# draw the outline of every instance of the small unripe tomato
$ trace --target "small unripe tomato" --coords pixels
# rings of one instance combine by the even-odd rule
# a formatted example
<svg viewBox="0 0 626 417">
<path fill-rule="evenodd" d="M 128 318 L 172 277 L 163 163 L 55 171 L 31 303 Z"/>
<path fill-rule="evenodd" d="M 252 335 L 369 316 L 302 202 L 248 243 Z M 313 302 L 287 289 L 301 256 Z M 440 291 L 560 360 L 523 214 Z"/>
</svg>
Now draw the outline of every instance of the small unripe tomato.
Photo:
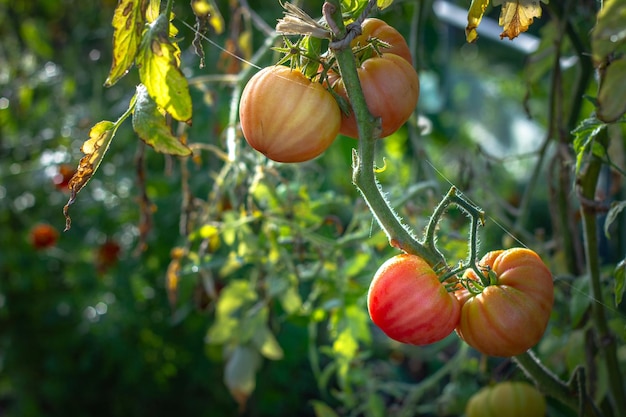
<svg viewBox="0 0 626 417">
<path fill-rule="evenodd" d="M 466 407 L 466 417 L 544 417 L 546 413 L 546 402 L 544 396 L 533 386 L 524 382 L 509 382 L 507 381 L 483 388 L 471 397 Z"/>
<path fill-rule="evenodd" d="M 436 342 L 451 334 L 460 319 L 460 304 L 454 295 L 448 292 L 430 265 L 420 257 L 408 254 L 402 254 L 389 259 L 379 268 L 370 284 L 367 301 L 369 314 L 373 322 L 390 338 L 403 343 L 418 345 L 424 345 Z"/>
<path fill-rule="evenodd" d="M 239 108 L 241 128 L 246 141 L 255 149 L 276 162 L 303 162 L 319 156 L 330 146 L 338 134 L 341 122 L 341 112 L 335 99 L 320 83 L 312 82 L 298 70 L 292 70 L 285 66 L 278 65 L 264 68 L 253 76 L 243 90 Z"/>
<path fill-rule="evenodd" d="M 41 223 L 36 225 L 31 229 L 30 234 L 30 240 L 31 244 L 35 249 L 40 250 L 48 248 L 54 246 L 58 240 L 59 234 L 56 228 L 46 223 Z"/>
</svg>

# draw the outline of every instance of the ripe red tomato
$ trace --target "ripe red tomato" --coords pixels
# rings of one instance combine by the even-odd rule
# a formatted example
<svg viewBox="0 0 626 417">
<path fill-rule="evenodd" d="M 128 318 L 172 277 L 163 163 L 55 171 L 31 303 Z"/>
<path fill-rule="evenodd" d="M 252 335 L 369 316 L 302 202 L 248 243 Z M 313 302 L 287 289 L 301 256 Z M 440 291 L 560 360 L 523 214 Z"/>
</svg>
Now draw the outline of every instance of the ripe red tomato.
<svg viewBox="0 0 626 417">
<path fill-rule="evenodd" d="M 30 240 L 31 244 L 34 248 L 38 250 L 45 249 L 51 247 L 55 245 L 58 239 L 59 235 L 57 229 L 50 225 L 45 223 L 41 223 L 36 225 L 31 229 L 30 234 Z"/>
<path fill-rule="evenodd" d="M 486 355 L 505 357 L 519 355 L 534 346 L 543 336 L 549 320 L 554 299 L 552 275 L 539 256 L 531 250 L 523 248 L 514 248 L 487 253 L 479 263 L 480 267 L 489 268 L 498 280 L 496 284 L 487 286 L 477 295 L 470 294 L 464 289 L 455 293 L 462 305 L 460 322 L 456 330 L 459 336 L 472 347 Z M 469 268 L 462 277 L 478 282 L 478 275 Z"/>
<path fill-rule="evenodd" d="M 369 313 L 372 320 L 387 336 L 399 342 L 416 345 L 425 345 L 441 340 L 450 334 L 458 323 L 460 314 L 460 304 L 452 293 L 448 293 L 432 268 L 420 257 L 408 254 L 402 254 L 389 259 L 379 268 L 370 284 L 367 301 Z"/>
<path fill-rule="evenodd" d="M 471 397 L 466 407 L 466 417 L 544 417 L 546 413 L 546 402 L 544 396 L 533 386 L 524 382 L 503 382 L 495 385 L 483 388 Z"/>
<path fill-rule="evenodd" d="M 412 64 L 412 56 L 408 45 L 404 37 L 393 27 L 388 25 L 385 21 L 375 18 L 366 18 L 361 26 L 361 35 L 357 36 L 351 43 L 351 47 L 363 46 L 367 45 L 369 39 L 376 38 L 389 44 L 389 48 L 381 48 L 380 52 L 384 54 L 391 53 L 402 57 L 410 64 Z"/>
<path fill-rule="evenodd" d="M 394 54 L 383 54 L 382 56 L 366 59 L 357 70 L 367 105 L 370 112 L 373 116 L 381 118 L 382 130 L 380 137 L 385 137 L 390 135 L 400 128 L 409 118 L 417 105 L 419 94 L 419 80 L 415 69 L 403 58 Z M 353 111 L 348 115 L 342 114 L 340 133 L 353 138 L 358 138 L 358 132 L 356 120 Z M 342 79 L 338 79 L 333 85 L 334 90 L 341 96 L 348 100 L 346 89 Z"/>
<path fill-rule="evenodd" d="M 302 162 L 315 158 L 326 150 L 337 136 L 341 122 L 341 113 L 338 105 L 333 97 L 321 84 L 312 82 L 299 71 L 283 66 L 271 66 L 263 69 L 253 76 L 243 90 L 240 103 L 240 121 L 244 137 L 251 146 L 271 159 L 280 162 Z"/>
</svg>

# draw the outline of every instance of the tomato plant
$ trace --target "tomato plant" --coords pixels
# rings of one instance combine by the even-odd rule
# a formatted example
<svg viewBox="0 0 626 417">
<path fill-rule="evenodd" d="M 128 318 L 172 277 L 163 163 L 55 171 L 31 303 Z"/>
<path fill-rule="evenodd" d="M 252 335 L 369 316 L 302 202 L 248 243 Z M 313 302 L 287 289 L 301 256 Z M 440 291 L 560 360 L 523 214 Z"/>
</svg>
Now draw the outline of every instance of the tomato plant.
<svg viewBox="0 0 626 417">
<path fill-rule="evenodd" d="M 368 308 L 371 319 L 387 336 L 400 342 L 416 345 L 423 345 L 433 343 L 442 339 L 450 334 L 458 323 L 460 312 L 460 304 L 452 293 L 448 293 L 444 285 L 439 282 L 437 275 L 429 264 L 417 255 L 401 254 L 391 258 L 381 265 L 370 284 L 367 300 Z"/>
<path fill-rule="evenodd" d="M 240 114 L 241 128 L 247 142 L 255 149 L 274 161 L 283 162 L 303 162 L 317 157 L 329 147 L 339 132 L 341 117 L 339 107 L 332 95 L 319 83 L 312 82 L 299 71 L 283 66 L 271 66 L 263 69 L 253 76 L 243 90 L 240 102 Z"/>
<path fill-rule="evenodd" d="M 373 116 L 381 118 L 382 128 L 381 137 L 389 136 L 401 127 L 409 118 L 417 105 L 419 94 L 419 80 L 415 69 L 403 58 L 394 54 L 383 54 L 382 56 L 369 58 L 362 62 L 358 69 L 358 75 L 369 111 Z M 359 136 L 354 112 L 342 115 L 340 134 L 355 138 Z M 339 79 L 333 85 L 334 90 L 341 96 L 347 100 L 348 96 L 343 80 Z"/>
<path fill-rule="evenodd" d="M 391 53 L 400 56 L 405 59 L 408 63 L 412 64 L 412 56 L 408 45 L 401 33 L 381 19 L 373 18 L 366 18 L 361 27 L 361 34 L 354 39 L 351 43 L 352 48 L 362 47 L 368 44 L 371 39 L 377 39 L 385 43 L 389 46 L 378 50 L 383 54 Z"/>
<path fill-rule="evenodd" d="M 58 240 L 59 234 L 56 228 L 46 223 L 41 223 L 36 225 L 31 229 L 30 234 L 30 241 L 32 246 L 37 250 L 44 249 L 54 246 Z"/>
<path fill-rule="evenodd" d="M 466 417 L 497 417 L 501 416 L 514 417 L 543 417 L 546 413 L 546 401 L 542 394 L 533 386 L 524 382 L 511 382 L 507 381 L 483 388 L 471 397 L 466 408 Z"/>
<path fill-rule="evenodd" d="M 519 355 L 533 346 L 541 339 L 548 323 L 554 299 L 552 275 L 541 259 L 534 251 L 524 248 L 515 248 L 487 253 L 478 264 L 484 271 L 484 278 L 489 282 L 485 286 L 472 269 L 468 269 L 463 276 L 470 291 L 465 288 L 456 292 L 457 297 L 462 304 L 461 317 L 457 330 L 460 337 L 471 346 L 484 354 L 503 357 Z"/>
</svg>

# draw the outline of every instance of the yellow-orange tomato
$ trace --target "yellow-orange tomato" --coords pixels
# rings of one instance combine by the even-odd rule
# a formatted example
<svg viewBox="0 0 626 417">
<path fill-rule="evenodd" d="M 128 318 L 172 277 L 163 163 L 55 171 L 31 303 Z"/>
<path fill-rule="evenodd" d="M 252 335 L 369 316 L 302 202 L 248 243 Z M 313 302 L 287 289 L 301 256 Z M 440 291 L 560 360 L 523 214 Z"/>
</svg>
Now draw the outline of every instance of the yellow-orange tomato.
<svg viewBox="0 0 626 417">
<path fill-rule="evenodd" d="M 361 34 L 354 39 L 351 43 L 351 47 L 365 46 L 370 38 L 376 38 L 386 43 L 390 46 L 386 48 L 380 48 L 380 52 L 384 54 L 391 53 L 399 56 L 405 59 L 408 63 L 412 64 L 412 56 L 408 45 L 404 37 L 394 27 L 390 26 L 382 20 L 375 18 L 366 18 L 361 26 Z"/>
<path fill-rule="evenodd" d="M 542 337 L 549 321 L 554 299 L 552 275 L 541 259 L 534 251 L 524 248 L 515 248 L 487 253 L 479 263 L 480 268 L 487 268 L 497 279 L 496 285 L 487 285 L 479 294 L 471 295 L 464 289 L 456 292 L 457 297 L 462 304 L 461 318 L 456 330 L 459 336 L 472 347 L 487 355 L 505 357 L 519 355 L 534 346 Z M 480 281 L 474 270 L 467 270 L 462 277 L 471 280 Z"/>
<path fill-rule="evenodd" d="M 331 94 L 321 84 L 312 82 L 299 71 L 283 66 L 273 66 L 264 68 L 253 76 L 243 90 L 239 108 L 241 128 L 247 142 L 255 149 L 274 161 L 283 162 L 303 162 L 319 156 L 330 146 L 338 134 L 341 121 L 341 112 L 337 103 Z"/>
<path fill-rule="evenodd" d="M 375 57 L 365 60 L 357 70 L 358 75 L 368 108 L 372 116 L 381 118 L 382 128 L 381 137 L 389 136 L 396 131 L 409 119 L 417 104 L 419 96 L 419 80 L 415 69 L 403 58 L 394 54 L 384 54 L 380 57 Z M 342 117 L 340 133 L 353 138 L 359 137 L 354 111 L 347 115 L 343 114 Z M 348 100 L 348 95 L 342 78 L 334 83 L 333 87 L 336 93 Z"/>
<path fill-rule="evenodd" d="M 466 407 L 465 415 L 468 417 L 544 417 L 546 413 L 546 402 L 544 397 L 536 388 L 525 382 L 502 382 L 489 387 L 485 387 L 471 397 Z"/>
<path fill-rule="evenodd" d="M 367 301 L 369 314 L 373 322 L 390 338 L 403 343 L 418 345 L 430 344 L 440 340 L 452 333 L 459 320 L 460 312 L 460 304 L 453 294 L 448 292 L 428 263 L 418 256 L 407 254 L 401 254 L 388 259 L 377 271 L 370 285 Z"/>
</svg>

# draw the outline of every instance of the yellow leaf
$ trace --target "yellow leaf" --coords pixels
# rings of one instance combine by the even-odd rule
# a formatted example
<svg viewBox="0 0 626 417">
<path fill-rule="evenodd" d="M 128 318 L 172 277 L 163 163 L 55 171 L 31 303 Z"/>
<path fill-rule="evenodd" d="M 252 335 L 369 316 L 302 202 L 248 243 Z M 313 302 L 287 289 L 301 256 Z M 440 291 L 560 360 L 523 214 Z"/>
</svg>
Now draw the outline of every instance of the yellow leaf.
<svg viewBox="0 0 626 417">
<path fill-rule="evenodd" d="M 70 197 L 63 210 L 66 220 L 66 226 L 65 230 L 69 230 L 71 226 L 71 220 L 68 213 L 70 205 L 74 203 L 77 193 L 86 185 L 98 168 L 110 144 L 118 126 L 117 124 L 109 121 L 101 121 L 92 127 L 89 134 L 89 139 L 83 143 L 81 150 L 85 155 L 79 162 L 78 168 L 69 181 L 68 186 L 70 190 Z"/>
<path fill-rule="evenodd" d="M 541 17 L 542 11 L 539 0 L 516 0 L 512 1 L 504 1 L 499 19 L 499 25 L 503 27 L 503 31 L 500 35 L 500 39 L 507 37 L 512 40 L 517 37 L 520 33 L 525 32 L 533 21 L 535 17 Z M 499 4 L 499 1 L 494 0 L 494 5 Z"/>
<path fill-rule="evenodd" d="M 468 23 L 465 30 L 466 37 L 467 43 L 472 43 L 476 41 L 478 37 L 476 29 L 480 23 L 482 19 L 484 13 L 486 9 L 489 4 L 489 0 L 472 0 L 468 14 Z"/>
<path fill-rule="evenodd" d="M 161 15 L 149 27 L 142 40 L 137 58 L 137 64 L 141 81 L 146 87 L 150 96 L 158 106 L 170 114 L 174 119 L 185 122 L 189 122 L 192 115 L 192 104 L 187 80 L 180 70 L 180 50 L 176 44 L 171 42 L 168 35 L 169 31 L 169 21 L 166 16 Z"/>
<path fill-rule="evenodd" d="M 390 6 L 393 2 L 393 0 L 377 0 L 377 7 L 381 10 L 382 10 Z"/>
<path fill-rule="evenodd" d="M 127 73 L 135 58 L 141 41 L 142 35 L 146 21 L 146 16 L 147 0 L 120 0 L 116 8 L 112 22 L 114 28 L 113 39 L 113 49 L 112 66 L 105 82 L 105 86 L 110 86 L 114 84 Z"/>
</svg>

